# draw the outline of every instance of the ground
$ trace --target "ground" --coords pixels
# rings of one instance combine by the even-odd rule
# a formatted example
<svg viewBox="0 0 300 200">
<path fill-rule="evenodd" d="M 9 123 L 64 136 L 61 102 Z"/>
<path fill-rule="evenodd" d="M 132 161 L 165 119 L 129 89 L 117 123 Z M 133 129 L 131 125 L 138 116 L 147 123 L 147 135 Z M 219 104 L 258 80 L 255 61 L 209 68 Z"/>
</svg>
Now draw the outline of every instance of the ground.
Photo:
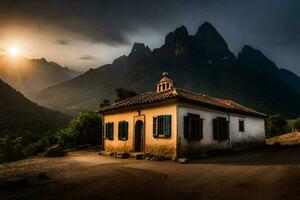
<svg viewBox="0 0 300 200">
<path fill-rule="evenodd" d="M 152 161 L 128 159 L 118 159 L 100 155 L 96 152 L 79 151 L 68 153 L 65 157 L 57 158 L 50 158 L 38 157 L 0 165 L 0 182 L 15 177 L 25 177 L 31 179 L 41 172 L 45 173 L 50 178 L 45 180 L 31 181 L 29 185 L 23 187 L 1 188 L 0 199 L 116 199 L 181 199 L 186 200 L 190 199 L 239 200 L 262 199 L 266 200 L 287 199 L 299 199 L 300 193 L 300 147 L 260 150 L 213 157 L 196 161 L 189 164 L 180 164 L 170 161 Z"/>
<path fill-rule="evenodd" d="M 269 137 L 266 141 L 266 143 L 272 145 L 276 143 L 282 144 L 285 145 L 291 145 L 300 144 L 300 132 L 290 132 L 292 133 L 288 133 L 281 135 L 270 138 Z"/>
</svg>

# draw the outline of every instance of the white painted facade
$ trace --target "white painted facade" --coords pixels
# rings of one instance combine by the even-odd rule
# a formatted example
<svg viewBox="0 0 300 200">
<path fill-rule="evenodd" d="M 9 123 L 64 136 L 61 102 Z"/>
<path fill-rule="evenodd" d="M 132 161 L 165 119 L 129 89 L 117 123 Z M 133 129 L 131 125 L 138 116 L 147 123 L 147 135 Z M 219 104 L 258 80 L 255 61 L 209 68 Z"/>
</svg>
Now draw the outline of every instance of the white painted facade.
<svg viewBox="0 0 300 200">
<path fill-rule="evenodd" d="M 265 142 L 265 127 L 264 118 L 260 117 L 251 116 L 232 113 L 228 113 L 199 106 L 188 105 L 182 104 L 177 104 L 177 122 L 178 126 L 177 129 L 178 139 L 177 143 L 178 151 L 182 152 L 203 150 L 205 151 L 211 149 L 225 149 L 234 147 L 236 145 L 245 145 L 253 143 L 261 143 Z M 197 114 L 203 119 L 203 139 L 195 141 L 190 141 L 184 138 L 184 116 L 188 116 L 188 113 Z M 213 138 L 213 119 L 218 117 L 224 117 L 229 123 L 229 140 L 225 141 L 218 141 Z M 239 120 L 244 120 L 244 132 L 239 131 Z"/>
</svg>

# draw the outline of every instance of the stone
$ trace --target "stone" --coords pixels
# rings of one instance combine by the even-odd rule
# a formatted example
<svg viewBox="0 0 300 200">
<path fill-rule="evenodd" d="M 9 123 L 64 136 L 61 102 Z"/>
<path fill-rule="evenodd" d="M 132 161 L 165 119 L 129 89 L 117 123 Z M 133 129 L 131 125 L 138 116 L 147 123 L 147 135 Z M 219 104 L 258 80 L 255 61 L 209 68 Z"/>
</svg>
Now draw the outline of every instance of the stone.
<svg viewBox="0 0 300 200">
<path fill-rule="evenodd" d="M 186 158 L 181 158 L 177 159 L 177 162 L 181 164 L 185 164 L 188 163 L 189 160 Z"/>
<path fill-rule="evenodd" d="M 48 149 L 45 155 L 45 157 L 61 157 L 65 155 L 65 151 L 59 146 L 61 145 L 56 145 L 54 146 L 53 146 L 49 148 Z"/>
<path fill-rule="evenodd" d="M 140 160 L 142 160 L 144 158 L 144 154 L 136 154 L 135 159 Z"/>
<path fill-rule="evenodd" d="M 167 159 L 163 156 L 157 156 L 157 161 L 163 161 Z"/>
<path fill-rule="evenodd" d="M 115 152 L 113 155 L 113 157 L 118 158 L 125 159 L 129 158 L 129 153 L 123 152 Z"/>
<path fill-rule="evenodd" d="M 101 151 L 100 150 L 99 155 L 109 156 L 113 156 L 114 153 L 112 152 L 105 151 Z"/>
<path fill-rule="evenodd" d="M 35 178 L 36 181 L 45 180 L 50 179 L 48 175 L 46 173 L 42 172 L 38 174 Z"/>
</svg>

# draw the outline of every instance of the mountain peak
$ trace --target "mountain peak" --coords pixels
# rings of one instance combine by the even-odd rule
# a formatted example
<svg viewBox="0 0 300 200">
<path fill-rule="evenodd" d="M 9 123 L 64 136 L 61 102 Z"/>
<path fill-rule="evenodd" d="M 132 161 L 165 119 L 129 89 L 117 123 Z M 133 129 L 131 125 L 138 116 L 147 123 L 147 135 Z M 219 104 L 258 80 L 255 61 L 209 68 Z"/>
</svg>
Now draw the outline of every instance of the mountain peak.
<svg viewBox="0 0 300 200">
<path fill-rule="evenodd" d="M 205 49 L 216 50 L 226 50 L 228 49 L 228 45 L 227 44 L 223 38 L 215 28 L 213 25 L 208 22 L 204 22 L 198 29 L 198 30 L 196 34 L 196 38 L 198 38 L 201 42 Z"/>
<path fill-rule="evenodd" d="M 256 49 L 249 45 L 244 45 L 241 52 L 238 55 L 238 60 L 242 63 L 252 66 L 255 66 L 262 70 L 270 72 L 272 71 L 275 72 L 279 69 L 278 68 L 270 59 L 268 59 L 260 50 Z"/>
<path fill-rule="evenodd" d="M 143 53 L 147 54 L 151 53 L 151 52 L 150 48 L 143 43 L 139 43 L 135 42 L 133 46 L 130 54 L 134 54 L 138 52 L 139 53 Z"/>
<path fill-rule="evenodd" d="M 184 39 L 188 37 L 188 31 L 186 27 L 185 26 L 181 26 L 181 27 L 176 28 L 174 32 L 170 32 L 169 35 L 168 33 L 165 39 L 165 43 L 166 45 L 174 43 L 174 41 L 180 40 Z"/>
<path fill-rule="evenodd" d="M 260 56 L 264 56 L 264 55 L 260 50 L 256 49 L 255 48 L 251 46 L 246 44 L 247 45 L 244 45 L 240 54 L 255 54 Z"/>
<path fill-rule="evenodd" d="M 187 37 L 188 35 L 188 31 L 186 27 L 185 26 L 181 26 L 177 28 L 176 29 L 174 32 L 174 33 L 176 36 Z"/>
<path fill-rule="evenodd" d="M 149 56 L 151 53 L 151 51 L 149 47 L 143 43 L 139 43 L 135 42 L 129 55 L 128 56 L 129 59 L 133 62 L 137 62 L 141 60 L 147 56 Z"/>
</svg>

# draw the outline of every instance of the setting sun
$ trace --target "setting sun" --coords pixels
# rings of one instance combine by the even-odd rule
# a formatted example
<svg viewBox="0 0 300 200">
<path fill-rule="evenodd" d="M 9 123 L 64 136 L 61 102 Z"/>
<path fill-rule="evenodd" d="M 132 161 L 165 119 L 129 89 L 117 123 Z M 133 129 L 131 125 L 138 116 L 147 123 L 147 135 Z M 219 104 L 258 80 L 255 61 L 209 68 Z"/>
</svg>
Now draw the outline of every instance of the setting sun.
<svg viewBox="0 0 300 200">
<path fill-rule="evenodd" d="M 19 54 L 19 49 L 15 47 L 13 47 L 9 49 L 8 52 L 9 56 L 13 57 L 17 57 Z"/>
</svg>

